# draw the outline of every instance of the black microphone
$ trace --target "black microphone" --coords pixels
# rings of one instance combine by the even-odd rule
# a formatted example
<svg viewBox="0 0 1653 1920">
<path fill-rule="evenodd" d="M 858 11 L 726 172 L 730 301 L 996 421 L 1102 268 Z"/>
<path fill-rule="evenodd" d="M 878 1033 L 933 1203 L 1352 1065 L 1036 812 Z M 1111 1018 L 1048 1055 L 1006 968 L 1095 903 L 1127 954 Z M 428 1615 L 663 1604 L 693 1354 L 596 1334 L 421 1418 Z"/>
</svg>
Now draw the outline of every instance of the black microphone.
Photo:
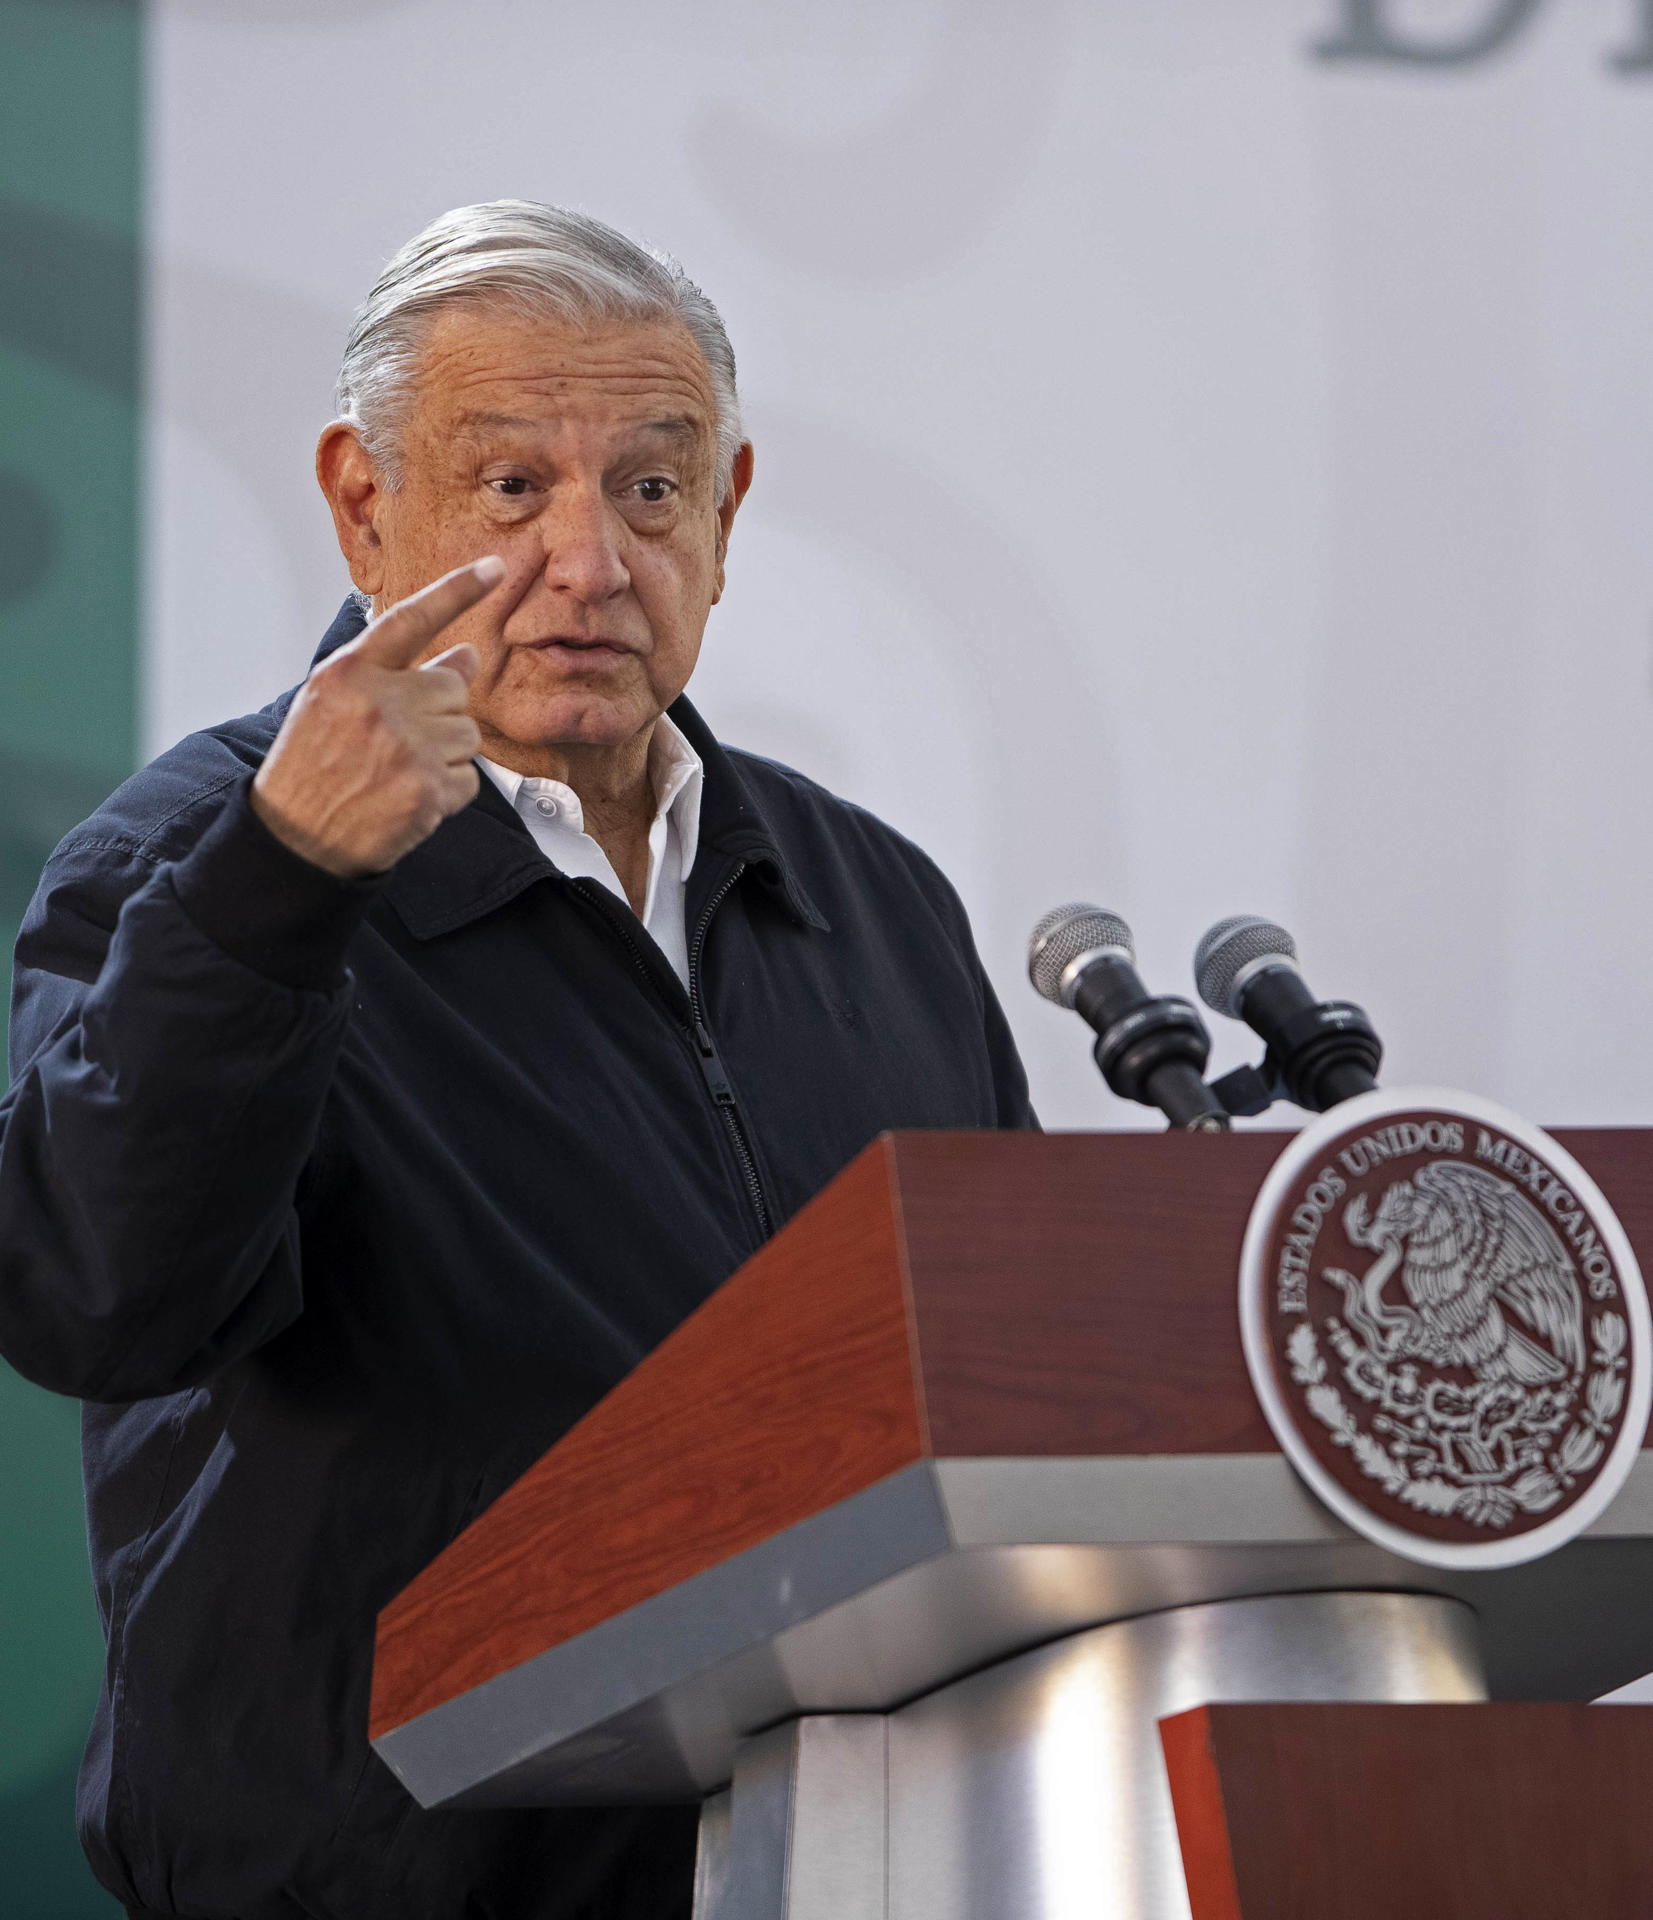
<svg viewBox="0 0 1653 1920">
<path fill-rule="evenodd" d="M 1159 1108 L 1174 1128 L 1203 1131 L 1227 1130 L 1228 1116 L 1201 1076 L 1210 1048 L 1209 1035 L 1195 1007 L 1181 998 L 1151 996 L 1136 973 L 1133 934 L 1118 915 L 1085 903 L 1071 903 L 1044 915 L 1033 930 L 1028 953 L 1029 978 L 1043 998 L 1078 1012 L 1098 1034 L 1093 1055 L 1110 1089 L 1120 1097 Z"/>
<path fill-rule="evenodd" d="M 1218 922 L 1200 940 L 1193 963 L 1198 994 L 1210 1009 L 1245 1022 L 1264 1040 L 1267 1050 L 1262 1070 L 1272 1097 L 1282 1093 L 1301 1107 L 1317 1112 L 1375 1088 L 1383 1047 L 1364 1010 L 1348 1002 L 1317 1002 L 1299 972 L 1295 942 L 1283 928 L 1259 916 L 1239 915 Z"/>
</svg>

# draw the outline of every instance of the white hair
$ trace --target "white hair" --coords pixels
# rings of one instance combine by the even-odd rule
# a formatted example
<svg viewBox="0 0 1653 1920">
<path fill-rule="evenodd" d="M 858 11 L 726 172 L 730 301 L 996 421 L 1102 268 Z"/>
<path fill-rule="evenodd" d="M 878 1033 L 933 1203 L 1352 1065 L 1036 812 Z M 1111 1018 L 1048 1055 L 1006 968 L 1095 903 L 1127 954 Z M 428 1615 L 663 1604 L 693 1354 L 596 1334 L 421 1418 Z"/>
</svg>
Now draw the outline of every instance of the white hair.
<svg viewBox="0 0 1653 1920">
<path fill-rule="evenodd" d="M 466 300 L 487 301 L 538 318 L 582 325 L 611 320 L 674 320 L 683 323 L 703 355 L 717 411 L 716 498 L 726 495 L 743 435 L 732 345 L 716 308 L 671 255 L 645 248 L 588 215 L 535 202 L 502 200 L 453 209 L 430 224 L 394 255 L 354 317 L 341 363 L 336 399 L 339 416 L 354 425 L 392 490 L 401 484 L 400 433 L 407 414 L 429 325 L 437 312 Z"/>
</svg>

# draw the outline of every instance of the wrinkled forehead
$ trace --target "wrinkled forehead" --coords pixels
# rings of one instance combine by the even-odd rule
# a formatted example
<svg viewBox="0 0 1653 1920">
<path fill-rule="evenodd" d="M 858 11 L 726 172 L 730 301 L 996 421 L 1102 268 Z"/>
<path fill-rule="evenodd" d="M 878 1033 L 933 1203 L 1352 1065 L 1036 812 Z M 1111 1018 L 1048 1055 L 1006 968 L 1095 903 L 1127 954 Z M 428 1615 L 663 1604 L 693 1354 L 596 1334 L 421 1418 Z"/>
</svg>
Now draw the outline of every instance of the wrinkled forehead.
<svg viewBox="0 0 1653 1920">
<path fill-rule="evenodd" d="M 576 324 L 473 303 L 439 311 L 427 331 L 414 384 L 411 427 L 427 429 L 444 440 L 575 429 L 618 437 L 668 421 L 710 454 L 716 440 L 716 403 L 705 361 L 692 335 L 680 321 L 624 320 Z"/>
</svg>

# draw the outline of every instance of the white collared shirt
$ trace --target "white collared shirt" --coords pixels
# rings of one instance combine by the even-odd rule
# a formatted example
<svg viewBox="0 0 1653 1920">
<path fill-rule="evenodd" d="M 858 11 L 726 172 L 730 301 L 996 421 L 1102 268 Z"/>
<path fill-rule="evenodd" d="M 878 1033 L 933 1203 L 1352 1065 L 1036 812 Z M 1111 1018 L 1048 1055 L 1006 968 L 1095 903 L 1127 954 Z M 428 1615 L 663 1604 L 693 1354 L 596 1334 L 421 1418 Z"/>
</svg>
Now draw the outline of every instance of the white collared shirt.
<svg viewBox="0 0 1653 1920">
<path fill-rule="evenodd" d="M 686 883 L 697 851 L 704 764 L 676 724 L 663 714 L 656 724 L 649 748 L 648 771 L 657 806 L 649 832 L 649 860 L 642 924 L 687 988 L 689 980 L 685 900 Z M 541 850 L 565 875 L 595 879 L 629 907 L 625 890 L 602 847 L 585 830 L 582 802 L 572 788 L 557 780 L 525 776 L 478 756 L 477 762 L 525 822 Z"/>
</svg>

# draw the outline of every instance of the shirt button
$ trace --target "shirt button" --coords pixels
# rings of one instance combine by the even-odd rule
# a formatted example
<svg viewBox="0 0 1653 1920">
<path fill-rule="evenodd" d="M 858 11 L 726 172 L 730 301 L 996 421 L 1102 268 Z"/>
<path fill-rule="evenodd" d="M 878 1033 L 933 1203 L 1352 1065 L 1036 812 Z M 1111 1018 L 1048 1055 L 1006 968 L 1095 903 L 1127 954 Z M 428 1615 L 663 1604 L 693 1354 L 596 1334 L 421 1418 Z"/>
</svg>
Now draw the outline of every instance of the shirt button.
<svg viewBox="0 0 1653 1920">
<path fill-rule="evenodd" d="M 549 797 L 542 796 L 535 801 L 535 807 L 539 813 L 549 818 L 554 817 L 558 811 L 557 801 Z"/>
</svg>

